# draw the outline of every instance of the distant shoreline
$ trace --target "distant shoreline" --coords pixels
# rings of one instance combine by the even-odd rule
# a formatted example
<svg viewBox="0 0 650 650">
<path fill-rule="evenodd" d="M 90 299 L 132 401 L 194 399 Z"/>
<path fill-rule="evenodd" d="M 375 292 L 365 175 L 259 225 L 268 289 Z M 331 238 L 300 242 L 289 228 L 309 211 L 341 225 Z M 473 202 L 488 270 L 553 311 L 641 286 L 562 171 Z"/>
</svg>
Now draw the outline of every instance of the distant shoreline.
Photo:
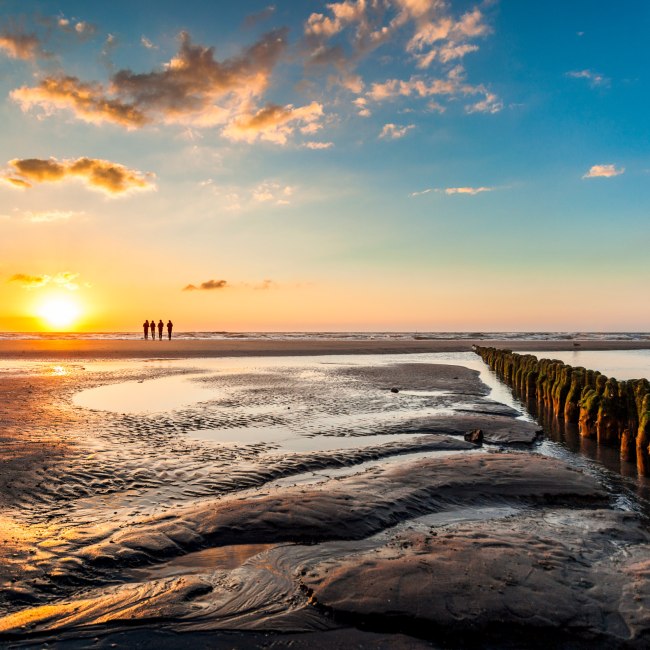
<svg viewBox="0 0 650 650">
<path fill-rule="evenodd" d="M 571 341 L 458 339 L 430 340 L 195 340 L 150 341 L 140 340 L 89 340 L 49 339 L 45 340 L 0 340 L 0 359 L 48 360 L 53 359 L 120 359 L 129 358 L 154 359 L 224 357 L 348 355 L 353 354 L 404 354 L 471 351 L 473 345 L 490 346 L 518 351 L 611 350 L 633 350 L 650 349 L 650 341 L 593 340 L 581 340 L 577 346 Z"/>
</svg>

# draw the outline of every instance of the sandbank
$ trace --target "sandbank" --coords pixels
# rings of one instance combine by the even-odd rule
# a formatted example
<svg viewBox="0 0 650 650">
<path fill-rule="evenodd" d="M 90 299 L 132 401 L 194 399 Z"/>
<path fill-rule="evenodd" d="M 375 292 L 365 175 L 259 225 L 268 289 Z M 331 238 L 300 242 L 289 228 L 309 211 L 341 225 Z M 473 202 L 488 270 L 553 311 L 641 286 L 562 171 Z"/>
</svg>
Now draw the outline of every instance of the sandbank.
<svg viewBox="0 0 650 650">
<path fill-rule="evenodd" d="M 133 358 L 177 358 L 271 356 L 297 356 L 355 354 L 398 354 L 472 351 L 472 345 L 491 346 L 519 351 L 608 350 L 650 349 L 650 341 L 592 340 L 581 340 L 577 346 L 571 341 L 455 339 L 435 340 L 308 340 L 164 340 L 160 341 L 132 340 L 51 340 L 0 340 L 0 359 L 110 359 Z"/>
</svg>

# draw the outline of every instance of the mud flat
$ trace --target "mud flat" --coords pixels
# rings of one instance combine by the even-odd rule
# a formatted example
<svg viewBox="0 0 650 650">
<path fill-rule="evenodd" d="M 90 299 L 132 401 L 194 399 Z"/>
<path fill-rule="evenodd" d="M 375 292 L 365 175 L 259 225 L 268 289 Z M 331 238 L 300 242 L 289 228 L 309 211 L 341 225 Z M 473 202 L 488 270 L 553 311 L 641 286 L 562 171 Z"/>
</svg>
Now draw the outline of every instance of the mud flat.
<svg viewBox="0 0 650 650">
<path fill-rule="evenodd" d="M 433 355 L 291 359 L 214 360 L 210 362 L 18 363 L 2 370 L 2 431 L 0 599 L 0 645 L 23 647 L 149 647 L 308 648 L 531 647 L 647 647 L 650 638 L 650 536 L 642 510 L 624 506 L 604 473 L 579 471 L 568 455 L 560 459 L 543 455 L 539 426 L 510 404 L 497 402 L 466 354 L 433 361 Z M 107 399 L 106 387 L 125 385 L 129 391 L 188 387 L 188 404 L 139 411 Z"/>
</svg>

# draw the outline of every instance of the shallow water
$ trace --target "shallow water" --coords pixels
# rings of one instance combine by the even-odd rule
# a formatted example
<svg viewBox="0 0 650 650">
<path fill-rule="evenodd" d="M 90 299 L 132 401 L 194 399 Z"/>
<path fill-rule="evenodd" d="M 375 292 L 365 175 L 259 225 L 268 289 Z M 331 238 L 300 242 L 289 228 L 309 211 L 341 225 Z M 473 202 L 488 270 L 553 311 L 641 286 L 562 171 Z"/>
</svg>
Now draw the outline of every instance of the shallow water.
<svg viewBox="0 0 650 650">
<path fill-rule="evenodd" d="M 89 409 L 110 411 L 120 413 L 149 413 L 174 410 L 184 406 L 214 398 L 214 392 L 209 387 L 193 381 L 196 375 L 181 375 L 148 380 L 132 381 L 106 385 L 82 391 L 74 396 L 73 403 L 77 406 Z"/>
<path fill-rule="evenodd" d="M 215 398 L 197 379 L 205 379 L 210 375 L 240 370 L 248 372 L 278 368 L 293 368 L 295 372 L 308 373 L 312 367 L 332 366 L 340 368 L 356 366 L 385 366 L 397 363 L 432 363 L 463 366 L 479 372 L 480 378 L 490 389 L 489 399 L 509 405 L 524 414 L 520 404 L 513 398 L 509 389 L 496 379 L 479 358 L 473 352 L 455 352 L 400 355 L 396 354 L 327 356 L 220 358 L 165 360 L 151 360 L 147 362 L 148 367 L 167 371 L 191 368 L 203 373 L 105 385 L 81 391 L 74 398 L 74 403 L 80 407 L 123 413 L 160 412 Z M 416 398 L 444 397 L 448 391 L 428 391 L 404 390 L 399 394 Z M 116 370 L 134 366 L 121 361 L 101 363 L 102 370 L 109 370 L 114 362 Z M 30 362 L 10 362 L 11 367 L 19 367 Z"/>
<path fill-rule="evenodd" d="M 566 351 L 532 351 L 525 354 L 531 354 L 540 358 L 549 358 L 561 360 L 565 363 L 575 367 L 582 367 L 598 371 L 607 376 L 620 380 L 624 380 L 645 378 L 650 380 L 650 350 L 621 350 L 585 351 L 580 350 Z"/>
</svg>

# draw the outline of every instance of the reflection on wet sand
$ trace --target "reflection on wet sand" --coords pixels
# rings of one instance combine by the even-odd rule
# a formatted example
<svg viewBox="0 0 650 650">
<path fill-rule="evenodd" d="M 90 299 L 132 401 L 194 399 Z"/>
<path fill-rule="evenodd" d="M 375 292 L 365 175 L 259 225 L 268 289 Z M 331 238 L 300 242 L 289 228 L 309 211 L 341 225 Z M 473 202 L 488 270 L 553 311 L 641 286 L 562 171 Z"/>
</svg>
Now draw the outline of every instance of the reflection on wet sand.
<svg viewBox="0 0 650 650">
<path fill-rule="evenodd" d="M 199 636 L 201 630 L 237 630 L 236 643 L 258 643 L 258 631 L 308 635 L 312 647 L 325 647 L 335 630 L 352 627 L 373 647 L 405 637 L 413 648 L 418 637 L 446 645 L 517 642 L 534 609 L 545 634 L 564 642 L 593 638 L 638 644 L 650 626 L 632 605 L 648 584 L 641 568 L 650 558 L 648 536 L 634 512 L 642 510 L 626 485 L 572 451 L 584 443 L 539 416 L 558 443 L 538 440 L 539 427 L 475 356 L 459 354 L 337 358 L 222 359 L 108 364 L 23 365 L 5 374 L 5 411 L 4 536 L 8 552 L 0 561 L 0 629 L 5 638 L 63 643 L 91 632 L 108 642 L 122 628 L 156 626 L 155 639 L 164 629 Z M 132 395 L 161 397 L 160 386 L 174 387 L 175 403 L 140 400 Z M 589 584 L 608 584 L 605 596 L 593 600 Z M 466 441 L 464 435 L 480 428 L 484 446 Z M 562 594 L 562 612 L 548 594 Z M 531 611 L 514 603 L 530 602 Z"/>
</svg>

